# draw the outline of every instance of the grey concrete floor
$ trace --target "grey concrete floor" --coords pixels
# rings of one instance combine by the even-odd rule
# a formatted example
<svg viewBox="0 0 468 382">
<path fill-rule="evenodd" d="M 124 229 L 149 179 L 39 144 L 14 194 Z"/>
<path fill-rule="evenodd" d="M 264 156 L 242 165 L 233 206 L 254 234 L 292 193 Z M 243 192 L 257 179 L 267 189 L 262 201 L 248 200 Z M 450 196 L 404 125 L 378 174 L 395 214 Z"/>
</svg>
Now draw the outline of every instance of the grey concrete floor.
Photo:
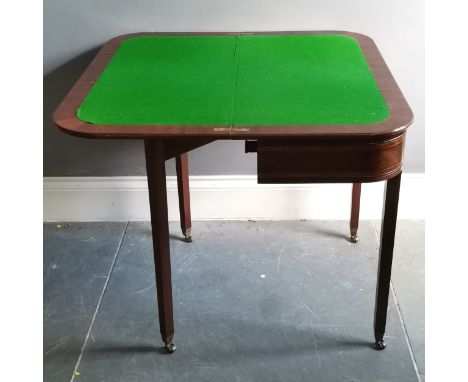
<svg viewBox="0 0 468 382">
<path fill-rule="evenodd" d="M 158 326 L 151 236 L 149 222 L 113 223 L 75 223 L 59 229 L 53 224 L 44 224 L 44 381 L 341 381 L 416 381 L 424 379 L 424 221 L 398 221 L 391 294 L 386 335 L 387 348 L 381 352 L 373 350 L 373 311 L 378 253 L 378 221 L 361 221 L 359 232 L 360 241 L 354 245 L 347 240 L 348 221 L 296 221 L 274 222 L 206 221 L 193 223 L 193 243 L 182 242 L 178 223 L 170 223 L 171 239 L 176 352 L 170 355 L 163 352 Z"/>
</svg>

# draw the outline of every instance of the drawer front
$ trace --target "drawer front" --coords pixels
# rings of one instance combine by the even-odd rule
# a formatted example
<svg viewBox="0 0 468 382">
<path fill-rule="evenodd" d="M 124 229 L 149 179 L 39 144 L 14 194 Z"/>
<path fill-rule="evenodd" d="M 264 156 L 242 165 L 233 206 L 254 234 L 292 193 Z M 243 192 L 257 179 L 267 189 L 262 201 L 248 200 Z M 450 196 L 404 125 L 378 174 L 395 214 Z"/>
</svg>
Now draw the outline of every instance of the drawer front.
<svg viewBox="0 0 468 382">
<path fill-rule="evenodd" d="M 395 138 L 379 142 L 341 141 L 257 141 L 257 161 L 258 183 L 291 183 L 350 182 L 374 182 L 392 178 L 401 171 L 405 138 L 405 133 Z"/>
</svg>

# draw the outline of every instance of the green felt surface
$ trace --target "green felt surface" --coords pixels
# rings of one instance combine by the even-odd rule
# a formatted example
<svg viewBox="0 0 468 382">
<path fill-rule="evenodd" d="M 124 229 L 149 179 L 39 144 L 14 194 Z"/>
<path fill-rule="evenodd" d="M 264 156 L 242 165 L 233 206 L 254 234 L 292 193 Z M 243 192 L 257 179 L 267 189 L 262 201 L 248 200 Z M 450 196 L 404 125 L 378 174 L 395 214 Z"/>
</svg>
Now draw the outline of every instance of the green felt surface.
<svg viewBox="0 0 468 382">
<path fill-rule="evenodd" d="M 77 111 L 78 119 L 95 124 L 200 125 L 296 125 L 367 124 L 385 120 L 390 114 L 356 39 L 341 35 L 294 35 L 242 36 L 152 36 L 132 38 L 123 42 Z"/>
</svg>

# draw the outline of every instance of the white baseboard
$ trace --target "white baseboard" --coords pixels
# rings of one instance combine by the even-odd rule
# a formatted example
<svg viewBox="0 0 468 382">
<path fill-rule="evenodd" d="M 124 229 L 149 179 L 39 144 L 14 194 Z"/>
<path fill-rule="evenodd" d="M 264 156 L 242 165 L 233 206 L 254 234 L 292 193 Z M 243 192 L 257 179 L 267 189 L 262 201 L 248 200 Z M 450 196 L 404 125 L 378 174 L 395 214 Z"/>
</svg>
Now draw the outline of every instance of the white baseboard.
<svg viewBox="0 0 468 382">
<path fill-rule="evenodd" d="M 257 185 L 256 176 L 190 176 L 192 220 L 220 219 L 231 220 L 235 219 L 276 220 L 317 219 L 348 219 L 350 212 L 351 184 L 271 185 L 267 184 Z M 44 221 L 141 221 L 150 219 L 146 177 L 44 177 Z M 399 219 L 424 219 L 425 203 L 424 174 L 404 174 L 401 187 L 399 214 Z M 363 184 L 361 200 L 361 219 L 373 219 L 381 217 L 384 181 L 379 183 Z M 167 177 L 169 220 L 179 220 L 176 176 Z"/>
</svg>

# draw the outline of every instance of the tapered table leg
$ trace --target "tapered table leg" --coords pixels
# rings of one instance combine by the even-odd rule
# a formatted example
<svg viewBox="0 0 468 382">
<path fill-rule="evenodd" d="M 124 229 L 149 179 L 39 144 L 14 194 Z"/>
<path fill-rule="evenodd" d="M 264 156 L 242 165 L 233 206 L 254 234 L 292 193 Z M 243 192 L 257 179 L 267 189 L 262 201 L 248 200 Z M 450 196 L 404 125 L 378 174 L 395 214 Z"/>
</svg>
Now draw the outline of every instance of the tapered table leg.
<svg viewBox="0 0 468 382">
<path fill-rule="evenodd" d="M 375 346 L 377 350 L 381 350 L 385 348 L 385 344 L 383 339 L 385 331 L 390 287 L 391 273 L 397 216 L 401 175 L 401 173 L 394 178 L 387 180 L 385 189 L 383 214 L 382 221 L 380 239 L 380 247 L 376 296 L 374 323 Z"/>
<path fill-rule="evenodd" d="M 358 242 L 357 230 L 358 232 L 359 220 L 360 205 L 361 187 L 361 183 L 353 183 L 352 192 L 352 203 L 351 207 L 350 228 L 350 241 L 354 243 Z"/>
<path fill-rule="evenodd" d="M 176 161 L 177 182 L 178 186 L 179 208 L 181 229 L 184 236 L 187 242 L 192 242 L 191 233 L 191 223 L 190 200 L 189 177 L 188 160 L 188 156 L 187 152 L 175 157 Z"/>
<path fill-rule="evenodd" d="M 160 330 L 163 341 L 167 349 L 172 352 L 176 349 L 172 341 L 174 332 L 171 275 L 168 216 L 165 162 L 164 145 L 164 141 L 159 139 L 145 139 L 145 149 L 151 217 L 154 257 Z"/>
</svg>

